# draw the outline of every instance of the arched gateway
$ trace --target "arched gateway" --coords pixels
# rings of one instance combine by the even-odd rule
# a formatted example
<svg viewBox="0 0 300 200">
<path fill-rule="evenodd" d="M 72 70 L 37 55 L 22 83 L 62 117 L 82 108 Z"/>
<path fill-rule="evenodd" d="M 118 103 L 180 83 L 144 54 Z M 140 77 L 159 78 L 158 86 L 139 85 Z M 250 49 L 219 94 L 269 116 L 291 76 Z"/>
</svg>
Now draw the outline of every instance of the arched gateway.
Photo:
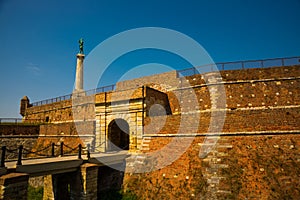
<svg viewBox="0 0 300 200">
<path fill-rule="evenodd" d="M 110 122 L 108 126 L 108 151 L 121 150 L 129 150 L 129 125 L 125 120 L 121 119 L 115 119 Z"/>
<path fill-rule="evenodd" d="M 170 109 L 167 95 L 154 89 L 147 87 L 139 87 L 139 88 L 117 91 L 99 93 L 95 95 L 96 132 L 95 135 L 95 150 L 101 152 L 119 150 L 128 150 L 137 152 L 137 151 L 141 150 L 142 144 L 144 125 L 144 118 L 149 115 L 149 110 L 153 104 L 159 104 L 167 110 Z"/>
</svg>

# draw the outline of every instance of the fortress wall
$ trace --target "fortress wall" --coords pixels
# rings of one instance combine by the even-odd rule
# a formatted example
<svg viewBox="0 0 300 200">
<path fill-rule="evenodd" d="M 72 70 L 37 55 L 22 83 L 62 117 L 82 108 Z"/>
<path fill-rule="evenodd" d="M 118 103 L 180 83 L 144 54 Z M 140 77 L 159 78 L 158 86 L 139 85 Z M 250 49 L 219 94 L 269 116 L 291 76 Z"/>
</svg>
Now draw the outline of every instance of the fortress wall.
<svg viewBox="0 0 300 200">
<path fill-rule="evenodd" d="M 52 124 L 45 124 L 40 126 L 40 134 L 38 139 L 36 145 L 33 146 L 33 150 L 39 150 L 51 145 L 54 142 L 56 146 L 56 153 L 58 156 L 60 147 L 59 146 L 62 141 L 64 144 L 72 148 L 77 148 L 80 143 L 85 147 L 87 143 L 93 144 L 91 143 L 94 141 L 95 123 L 94 121 L 87 121 L 83 122 L 72 122 Z M 77 153 L 78 149 L 73 151 L 69 148 L 65 148 L 65 151 L 68 152 Z M 51 147 L 44 152 L 50 154 Z"/>
<path fill-rule="evenodd" d="M 215 160 L 211 160 L 207 157 L 200 159 L 199 152 L 206 137 L 200 135 L 207 133 L 211 117 L 211 100 L 207 87 L 200 75 L 189 77 L 199 100 L 200 116 L 200 125 L 192 143 L 187 150 L 183 150 L 183 155 L 177 160 L 159 170 L 138 174 L 125 174 L 124 183 L 124 189 L 134 194 L 140 199 L 216 199 L 206 195 L 212 195 L 210 184 L 208 180 L 214 170 L 214 163 L 222 165 L 215 176 L 220 179 L 215 180 L 218 187 L 216 195 L 220 199 L 297 199 L 300 195 L 299 169 L 300 159 L 300 126 L 299 119 L 300 115 L 299 78 L 299 66 L 278 68 L 242 70 L 226 72 L 222 72 L 226 94 L 226 117 L 222 132 L 227 134 L 221 136 L 216 146 L 224 144 L 223 148 L 216 147 L 217 153 L 211 153 L 207 155 L 215 156 Z M 177 110 L 175 115 L 166 116 L 146 117 L 145 122 L 145 136 L 146 136 L 144 153 L 158 152 L 175 138 L 169 135 L 178 133 L 183 134 L 190 133 L 195 127 L 194 123 L 186 125 L 183 133 L 179 131 L 182 117 L 180 103 L 184 104 L 186 108 L 195 106 L 186 110 L 186 120 L 192 122 L 197 105 L 189 105 L 190 91 L 173 89 L 167 92 L 173 114 Z M 161 153 L 158 160 L 145 160 L 144 163 L 158 163 L 163 162 L 171 156 Z M 175 143 L 175 149 L 182 149 L 180 142 Z"/>
<path fill-rule="evenodd" d="M 222 71 L 221 74 L 226 94 L 226 107 L 222 110 L 227 113 L 222 132 L 228 134 L 221 137 L 217 143 L 225 142 L 228 147 L 218 151 L 225 154 L 219 160 L 225 167 L 219 169 L 218 176 L 222 177 L 219 184 L 222 190 L 230 191 L 230 194 L 222 193 L 224 199 L 297 199 L 300 195 L 299 169 L 300 159 L 300 125 L 299 121 L 300 113 L 299 79 L 300 75 L 300 66 L 278 67 L 264 69 L 251 69 L 228 71 Z M 182 78 L 176 78 L 176 71 L 117 83 L 117 90 L 123 90 L 131 88 L 137 88 L 145 84 L 162 92 L 166 92 L 173 115 L 152 117 L 146 117 L 145 122 L 144 133 L 148 141 L 148 145 L 144 152 L 151 152 L 159 150 L 166 145 L 174 138 L 167 135 L 178 133 L 183 114 L 187 122 L 181 134 L 189 134 L 196 129 L 198 134 L 190 146 L 179 159 L 162 169 L 153 172 L 138 174 L 125 174 L 124 187 L 134 193 L 141 199 L 198 199 L 209 193 L 208 188 L 207 174 L 211 168 L 212 162 L 199 158 L 199 151 L 205 137 L 201 135 L 208 132 L 212 113 L 211 106 L 212 95 L 208 92 L 208 87 L 205 83 L 205 76 L 198 75 L 187 77 L 184 83 Z M 28 108 L 26 118 L 31 119 L 45 119 L 48 115 L 51 122 L 61 122 L 72 120 L 73 116 L 70 100 L 51 104 Z M 77 146 L 81 141 L 79 137 L 73 137 L 72 125 L 50 125 L 45 131 L 45 138 L 39 137 L 38 144 L 34 148 L 38 149 L 49 145 L 53 142 L 58 145 L 63 141 L 67 144 L 73 144 Z M 78 110 L 78 114 L 93 110 L 92 106 L 82 105 Z M 200 113 L 200 126 L 193 122 L 195 111 Z M 196 105 L 188 101 L 192 98 L 191 87 L 195 93 L 198 101 Z M 70 129 L 68 138 L 59 134 Z M 191 85 L 189 90 L 181 87 Z M 178 143 L 178 151 L 182 144 Z M 138 89 L 136 94 L 140 94 L 140 90 Z M 97 103 L 97 96 L 102 98 L 101 94 L 96 96 Z M 223 111 L 217 110 L 214 114 Z M 184 105 L 183 109 L 180 104 Z"/>
<path fill-rule="evenodd" d="M 267 79 L 277 79 L 289 77 L 299 77 L 300 73 L 299 69 L 300 65 L 297 65 L 293 66 L 285 66 L 265 68 L 255 68 L 236 70 L 229 70 L 219 71 L 219 75 L 221 76 L 223 81 L 227 82 L 234 81 L 258 80 Z M 214 73 L 206 73 L 208 74 L 206 75 L 199 75 L 199 74 L 182 78 L 181 79 L 186 81 L 192 86 L 205 84 L 207 79 L 207 76 Z"/>
<path fill-rule="evenodd" d="M 294 67 L 284 67 L 278 68 L 258 69 L 230 71 L 225 71 L 221 73 L 223 77 L 223 83 L 218 87 L 222 87 L 225 89 L 226 97 L 226 105 L 218 104 L 216 108 L 227 108 L 231 109 L 242 108 L 246 108 L 276 106 L 283 106 L 300 105 L 300 95 L 298 91 L 300 90 L 300 66 L 296 66 Z M 189 87 L 182 89 L 169 90 L 167 93 L 169 97 L 172 112 L 187 112 L 197 110 L 204 110 L 211 109 L 211 104 L 212 98 L 207 85 L 206 85 L 202 76 L 200 75 L 196 75 L 191 77 L 187 77 Z M 237 75 L 236 79 L 225 77 L 232 72 Z M 190 99 L 198 98 L 198 104 L 190 103 Z M 182 105 L 184 105 L 184 110 L 181 109 Z M 270 74 L 270 78 L 266 76 Z"/>
<path fill-rule="evenodd" d="M 247 108 L 269 106 L 281 106 L 298 105 L 300 101 L 299 89 L 300 65 L 288 67 L 278 67 L 262 69 L 247 69 L 241 70 L 221 71 L 222 81 L 226 94 L 226 108 L 232 109 L 239 108 Z M 214 73 L 210 73 L 203 75 L 197 75 L 181 78 L 176 78 L 176 71 L 164 73 L 121 82 L 117 83 L 117 92 L 113 97 L 115 99 L 124 99 L 123 96 L 134 98 L 142 96 L 140 87 L 144 84 L 157 90 L 167 93 L 172 113 L 176 113 L 187 112 L 197 110 L 204 110 L 211 109 L 211 96 L 204 80 L 208 77 L 214 75 Z M 73 120 L 72 103 L 71 99 L 60 102 L 27 108 L 25 119 L 29 121 L 31 119 L 45 121 L 48 116 L 50 122 L 65 122 Z M 94 106 L 83 105 L 78 110 L 82 113 L 86 112 L 91 114 L 86 118 L 92 118 Z M 104 93 L 96 94 L 95 101 L 96 103 L 104 100 Z M 199 103 L 190 103 L 189 100 L 196 97 Z M 107 100 L 112 99 L 112 93 L 107 93 Z M 224 108 L 224 105 L 218 105 L 217 108 Z M 192 86 L 194 93 L 191 93 Z M 127 90 L 132 87 L 134 90 Z M 184 109 L 180 105 L 184 105 Z M 186 89 L 179 89 L 183 87 Z"/>
<path fill-rule="evenodd" d="M 0 136 L 4 136 L 2 137 L 9 136 L 37 136 L 39 133 L 39 125 L 35 125 L 13 124 L 0 124 Z"/>
<path fill-rule="evenodd" d="M 6 158 L 9 159 L 16 159 L 17 157 L 17 149 L 20 145 L 24 145 L 22 146 L 27 149 L 31 149 L 36 145 L 39 133 L 39 126 L 37 125 L 32 125 L 12 124 L 1 124 L 0 127 L 0 147 L 5 146 L 9 150 L 15 150 L 14 152 L 6 152 Z"/>
<path fill-rule="evenodd" d="M 221 129 L 223 133 L 249 132 L 272 131 L 296 131 L 300 130 L 300 125 L 299 121 L 300 115 L 300 108 L 267 108 L 265 109 L 250 109 L 244 110 L 240 109 L 234 110 L 227 110 L 226 113 L 224 125 L 222 129 Z M 183 120 L 185 120 L 184 124 L 185 126 L 180 128 L 185 132 L 180 132 L 179 129 L 181 125 L 182 115 L 173 115 L 165 116 L 147 117 L 145 120 L 145 126 L 144 133 L 145 135 L 166 134 L 183 134 L 196 133 L 190 131 L 197 130 L 197 133 L 207 133 L 210 125 L 210 121 L 214 119 L 221 120 L 218 118 L 211 118 L 211 112 L 203 112 L 199 113 L 200 121 L 198 125 L 193 122 L 195 115 L 191 114 L 186 114 Z M 218 111 L 213 113 L 218 116 Z M 219 116 L 222 116 L 221 113 L 219 113 Z M 223 125 L 218 123 L 216 124 Z"/>
<path fill-rule="evenodd" d="M 54 143 L 56 144 L 55 151 L 58 156 L 60 148 L 59 146 L 62 141 L 65 144 L 70 147 L 75 148 L 80 144 L 84 146 L 88 143 L 92 143 L 94 139 L 94 135 L 95 125 L 94 121 L 88 121 L 84 122 L 76 122 L 76 127 L 74 123 L 64 123 L 52 124 L 30 125 L 25 125 L 21 124 L 15 125 L 8 125 L 0 124 L 0 147 L 6 146 L 8 150 L 15 150 L 14 152 L 6 151 L 7 159 L 17 159 L 17 148 L 21 145 L 28 150 L 35 151 L 39 151 L 48 147 L 49 147 L 45 150 L 38 153 L 43 154 L 51 155 L 51 144 Z M 65 153 L 71 150 L 65 147 Z M 35 155 L 24 155 L 24 157 L 29 157 Z M 77 153 L 77 149 L 73 151 L 73 153 Z M 78 132 L 82 133 L 79 137 Z"/>
<path fill-rule="evenodd" d="M 40 136 L 53 136 L 57 135 L 66 136 L 72 136 L 85 135 L 83 134 L 89 135 L 87 134 L 91 135 L 94 134 L 95 128 L 95 122 L 93 121 L 88 121 L 84 122 L 75 122 L 77 123 L 71 122 L 67 123 L 51 124 L 41 125 L 40 128 Z"/>
<path fill-rule="evenodd" d="M 220 190 L 232 191 L 230 194 L 224 193 L 219 193 L 220 199 L 296 199 L 300 196 L 299 181 L 300 168 L 298 167 L 300 162 L 300 134 L 286 135 L 275 134 L 277 135 L 235 136 L 236 137 L 228 136 L 223 137 L 233 148 L 221 150 L 226 156 L 222 157 L 220 162 L 228 167 L 221 168 L 219 176 L 223 177 L 219 183 Z M 130 191 L 136 195 L 139 199 L 198 199 L 207 199 L 207 181 L 204 175 L 213 167 L 206 161 L 198 156 L 204 137 L 199 136 L 194 139 L 188 150 L 184 151 L 180 158 L 162 169 L 151 172 L 136 174 L 125 174 L 124 185 L 125 190 Z M 173 139 L 169 137 L 152 137 L 150 145 L 153 150 L 159 150 Z M 180 149 L 180 143 L 177 148 Z"/>
<path fill-rule="evenodd" d="M 53 123 L 58 122 L 60 123 L 73 121 L 74 117 L 76 121 L 77 120 L 80 120 L 95 119 L 94 112 L 94 96 L 86 96 L 81 99 L 77 99 L 75 100 L 77 101 L 72 104 L 72 100 L 66 100 L 50 104 L 47 104 L 39 106 L 34 106 L 26 109 L 26 115 L 24 119 L 25 122 L 31 122 L 29 121 L 37 122 L 35 121 L 43 122 L 47 122 Z M 74 112 L 76 111 L 77 112 L 74 116 Z M 47 120 L 48 117 L 48 121 Z"/>
<path fill-rule="evenodd" d="M 62 101 L 50 104 L 47 104 L 39 106 L 34 106 L 26 109 L 25 120 L 26 121 L 30 122 L 30 120 L 38 120 L 46 123 L 46 119 L 48 116 L 49 120 L 48 122 L 63 121 L 69 121 L 73 119 L 72 106 L 72 101 L 70 100 L 65 100 L 63 101 Z"/>
<path fill-rule="evenodd" d="M 145 108 L 147 117 L 149 114 L 156 115 L 162 115 L 171 114 L 171 112 L 168 98 L 167 94 L 164 93 L 148 87 L 146 87 L 145 94 L 146 97 L 145 102 L 146 106 Z M 156 107 L 151 107 L 154 106 Z"/>
<path fill-rule="evenodd" d="M 118 82 L 116 85 L 116 90 L 125 90 L 132 89 L 136 88 L 141 87 L 144 85 L 148 86 L 152 86 L 155 89 L 163 91 L 169 88 L 178 87 L 179 81 L 178 83 L 177 77 L 177 73 L 176 71 L 173 71 L 169 72 L 148 76 L 145 76 L 140 78 Z"/>
<path fill-rule="evenodd" d="M 217 104 L 217 108 L 226 108 L 230 109 L 243 108 L 266 107 L 274 107 L 298 105 L 300 104 L 300 95 L 298 91 L 300 90 L 300 78 L 298 79 L 290 77 L 290 79 L 280 80 L 273 80 L 258 82 L 254 82 L 250 81 L 241 83 L 237 82 L 230 83 L 226 83 L 222 86 L 225 90 L 226 96 L 226 102 L 223 104 Z M 198 110 L 207 110 L 211 109 L 212 103 L 211 96 L 208 88 L 205 84 L 200 86 L 194 86 L 193 90 L 189 88 L 180 90 L 175 90 L 167 92 L 169 99 L 172 111 L 175 112 L 186 112 Z M 191 103 L 191 99 L 196 99 L 199 101 L 196 103 Z M 186 110 L 181 110 L 184 108 Z"/>
</svg>

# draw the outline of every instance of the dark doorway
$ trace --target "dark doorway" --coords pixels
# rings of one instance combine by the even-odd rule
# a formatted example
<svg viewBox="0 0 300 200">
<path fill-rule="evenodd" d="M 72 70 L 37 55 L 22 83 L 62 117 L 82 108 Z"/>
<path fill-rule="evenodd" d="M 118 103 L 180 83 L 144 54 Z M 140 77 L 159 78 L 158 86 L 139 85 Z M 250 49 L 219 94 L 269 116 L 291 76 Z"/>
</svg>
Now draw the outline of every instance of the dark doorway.
<svg viewBox="0 0 300 200">
<path fill-rule="evenodd" d="M 129 150 L 129 126 L 127 122 L 125 120 L 121 119 L 116 119 L 111 122 L 110 123 L 108 127 L 108 140 L 109 138 L 108 145 L 108 151 L 117 151 L 121 149 L 124 150 Z"/>
</svg>

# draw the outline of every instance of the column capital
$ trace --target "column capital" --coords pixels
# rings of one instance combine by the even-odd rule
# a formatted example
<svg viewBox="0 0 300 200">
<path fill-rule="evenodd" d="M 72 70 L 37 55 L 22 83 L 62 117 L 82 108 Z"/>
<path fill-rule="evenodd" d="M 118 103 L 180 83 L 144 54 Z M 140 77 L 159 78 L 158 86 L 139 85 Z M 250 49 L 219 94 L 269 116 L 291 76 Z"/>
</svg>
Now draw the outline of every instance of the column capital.
<svg viewBox="0 0 300 200">
<path fill-rule="evenodd" d="M 86 56 L 84 54 L 78 53 L 77 56 L 77 58 L 84 58 Z"/>
</svg>

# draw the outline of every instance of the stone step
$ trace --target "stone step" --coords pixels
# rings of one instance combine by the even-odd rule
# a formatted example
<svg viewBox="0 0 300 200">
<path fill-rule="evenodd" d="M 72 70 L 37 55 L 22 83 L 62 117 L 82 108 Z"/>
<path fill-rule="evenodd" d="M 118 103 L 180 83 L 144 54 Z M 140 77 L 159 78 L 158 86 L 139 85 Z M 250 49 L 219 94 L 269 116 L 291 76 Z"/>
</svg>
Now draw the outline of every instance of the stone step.
<svg viewBox="0 0 300 200">
<path fill-rule="evenodd" d="M 211 168 L 219 169 L 220 168 L 228 168 L 228 165 L 226 164 L 211 164 L 210 167 Z"/>
<path fill-rule="evenodd" d="M 214 147 L 214 146 L 218 148 L 232 148 L 232 145 L 230 144 L 215 142 L 212 141 L 212 142 L 199 143 L 198 145 L 200 146 L 207 147 Z"/>
<path fill-rule="evenodd" d="M 208 157 L 203 159 L 204 162 L 213 162 L 214 163 L 221 162 L 221 159 L 219 158 L 213 157 L 209 157 L 208 155 Z"/>
<path fill-rule="evenodd" d="M 206 172 L 211 173 L 218 173 L 219 169 L 218 171 L 219 168 L 206 168 L 206 170 L 205 168 Z"/>
<path fill-rule="evenodd" d="M 217 193 L 230 194 L 231 194 L 231 191 L 223 190 L 217 190 Z"/>
<path fill-rule="evenodd" d="M 233 147 L 232 145 L 228 144 L 218 144 L 217 143 L 216 148 L 229 148 L 229 149 Z"/>
<path fill-rule="evenodd" d="M 208 178 L 208 183 L 214 183 L 217 184 L 215 183 L 219 184 L 220 180 L 224 180 L 225 178 L 226 177 L 218 176 L 212 176 Z"/>
</svg>

